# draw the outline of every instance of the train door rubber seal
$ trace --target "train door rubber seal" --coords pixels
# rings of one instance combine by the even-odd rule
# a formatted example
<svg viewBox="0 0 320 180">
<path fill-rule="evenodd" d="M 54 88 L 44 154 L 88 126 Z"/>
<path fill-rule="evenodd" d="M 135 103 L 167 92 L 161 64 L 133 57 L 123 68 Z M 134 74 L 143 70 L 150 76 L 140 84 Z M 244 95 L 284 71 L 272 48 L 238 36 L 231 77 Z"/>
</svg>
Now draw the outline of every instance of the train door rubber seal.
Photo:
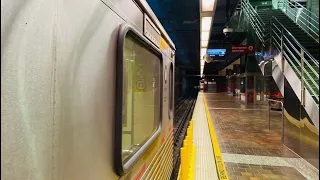
<svg viewBox="0 0 320 180">
<path fill-rule="evenodd" d="M 117 47 L 116 70 L 116 92 L 115 120 L 114 125 L 115 123 L 114 140 L 114 166 L 116 173 L 120 176 L 124 175 L 130 170 L 143 154 L 147 149 L 155 140 L 159 136 L 161 132 L 162 127 L 162 115 L 163 81 L 163 73 L 160 69 L 160 91 L 161 89 L 160 98 L 160 123 L 158 128 L 155 132 L 139 149 L 125 164 L 123 164 L 122 155 L 122 133 L 123 111 L 123 105 L 124 95 L 123 90 L 124 90 L 123 86 L 124 80 L 123 82 L 124 74 L 123 76 L 124 64 L 124 45 L 126 36 L 129 34 L 136 40 L 138 40 L 147 49 L 154 53 L 160 60 L 160 68 L 164 69 L 163 68 L 163 60 L 161 51 L 146 38 L 140 33 L 131 26 L 126 23 L 120 25 L 119 30 L 117 42 Z"/>
</svg>

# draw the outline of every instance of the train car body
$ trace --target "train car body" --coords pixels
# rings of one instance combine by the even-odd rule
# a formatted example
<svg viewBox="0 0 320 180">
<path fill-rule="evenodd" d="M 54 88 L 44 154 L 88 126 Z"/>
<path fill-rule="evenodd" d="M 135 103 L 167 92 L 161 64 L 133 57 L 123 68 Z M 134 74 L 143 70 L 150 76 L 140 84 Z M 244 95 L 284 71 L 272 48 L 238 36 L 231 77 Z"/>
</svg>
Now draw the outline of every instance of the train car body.
<svg viewBox="0 0 320 180">
<path fill-rule="evenodd" d="M 141 179 L 169 179 L 172 168 L 173 134 L 174 59 L 175 46 L 148 5 L 144 0 L 31 0 L 27 1 L 5 0 L 1 2 L 1 173 L 1 179 L 45 180 L 50 179 L 62 180 Z"/>
</svg>

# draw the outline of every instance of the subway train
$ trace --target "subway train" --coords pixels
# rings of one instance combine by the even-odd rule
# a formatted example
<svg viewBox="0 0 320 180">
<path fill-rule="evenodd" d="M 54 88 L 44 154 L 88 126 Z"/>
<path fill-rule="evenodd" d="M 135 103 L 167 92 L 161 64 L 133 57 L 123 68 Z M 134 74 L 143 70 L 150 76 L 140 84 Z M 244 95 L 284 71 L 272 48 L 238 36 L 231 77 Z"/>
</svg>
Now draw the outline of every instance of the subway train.
<svg viewBox="0 0 320 180">
<path fill-rule="evenodd" d="M 80 180 L 147 179 L 169 179 L 173 168 L 173 127 L 175 46 L 155 15 L 145 0 L 31 0 L 27 1 L 13 0 L 2 0 L 1 5 L 1 180 Z"/>
</svg>

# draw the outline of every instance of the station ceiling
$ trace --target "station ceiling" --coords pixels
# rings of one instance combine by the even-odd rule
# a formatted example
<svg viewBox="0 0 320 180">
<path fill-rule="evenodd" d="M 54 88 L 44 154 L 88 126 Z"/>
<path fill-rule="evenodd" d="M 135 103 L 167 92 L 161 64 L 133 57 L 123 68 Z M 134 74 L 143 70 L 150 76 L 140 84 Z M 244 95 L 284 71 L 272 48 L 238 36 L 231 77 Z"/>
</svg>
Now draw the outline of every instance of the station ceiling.
<svg viewBox="0 0 320 180">
<path fill-rule="evenodd" d="M 189 71 L 199 71 L 200 67 L 200 27 L 200 23 L 199 0 L 146 0 L 175 44 L 177 50 L 176 53 L 176 66 Z M 208 48 L 220 48 L 225 46 L 231 40 L 226 40 L 222 31 L 227 22 L 227 14 L 228 10 L 232 14 L 239 0 L 217 0 L 216 9 L 212 26 L 210 39 Z M 214 71 L 223 68 L 228 62 L 223 63 L 212 63 L 205 65 L 205 72 Z"/>
</svg>

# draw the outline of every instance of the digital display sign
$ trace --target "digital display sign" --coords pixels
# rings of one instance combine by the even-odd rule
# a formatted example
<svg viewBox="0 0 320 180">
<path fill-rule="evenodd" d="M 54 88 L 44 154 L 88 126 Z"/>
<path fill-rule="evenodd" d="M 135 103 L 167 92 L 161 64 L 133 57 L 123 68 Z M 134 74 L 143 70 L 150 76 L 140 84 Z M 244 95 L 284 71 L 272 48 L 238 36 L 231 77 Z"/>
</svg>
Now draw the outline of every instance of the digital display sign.
<svg viewBox="0 0 320 180">
<path fill-rule="evenodd" d="M 226 49 L 209 49 L 208 48 L 207 53 L 209 56 L 214 56 L 212 57 L 217 56 L 225 56 L 226 52 Z"/>
</svg>

